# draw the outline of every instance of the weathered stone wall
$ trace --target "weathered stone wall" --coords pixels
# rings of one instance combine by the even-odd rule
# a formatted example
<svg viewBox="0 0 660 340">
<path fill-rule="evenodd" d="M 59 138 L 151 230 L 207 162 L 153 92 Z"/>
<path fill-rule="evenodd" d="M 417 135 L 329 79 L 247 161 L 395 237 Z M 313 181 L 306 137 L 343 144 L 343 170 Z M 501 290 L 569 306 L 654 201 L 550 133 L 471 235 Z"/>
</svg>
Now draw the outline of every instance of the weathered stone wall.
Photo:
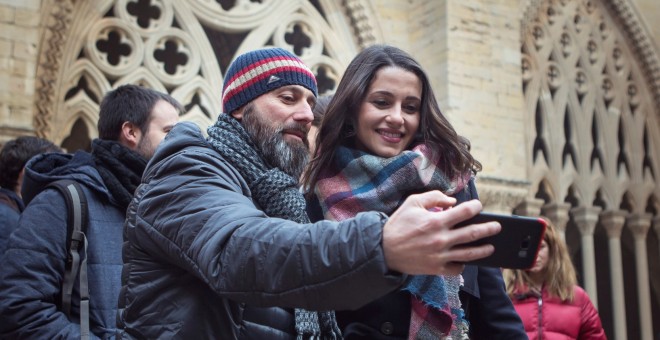
<svg viewBox="0 0 660 340">
<path fill-rule="evenodd" d="M 1 0 L 0 5 L 0 143 L 15 136 L 33 133 L 32 116 L 34 108 L 35 74 L 38 56 L 38 46 L 40 38 L 40 10 L 41 0 L 27 0 L 17 1 Z"/>
<path fill-rule="evenodd" d="M 500 191 L 502 185 L 511 187 L 505 197 L 497 197 L 498 205 L 489 207 L 493 210 L 511 211 L 515 202 L 519 202 L 526 191 L 525 183 L 527 158 L 525 153 L 524 102 L 521 79 L 520 34 L 520 4 L 513 1 L 506 2 L 477 0 L 457 1 L 448 0 L 434 1 L 415 0 L 408 2 L 377 0 L 374 8 L 378 9 L 385 42 L 398 46 L 411 53 L 422 65 L 428 73 L 441 107 L 458 132 L 471 140 L 474 154 L 484 167 L 480 189 L 485 192 Z"/>
</svg>

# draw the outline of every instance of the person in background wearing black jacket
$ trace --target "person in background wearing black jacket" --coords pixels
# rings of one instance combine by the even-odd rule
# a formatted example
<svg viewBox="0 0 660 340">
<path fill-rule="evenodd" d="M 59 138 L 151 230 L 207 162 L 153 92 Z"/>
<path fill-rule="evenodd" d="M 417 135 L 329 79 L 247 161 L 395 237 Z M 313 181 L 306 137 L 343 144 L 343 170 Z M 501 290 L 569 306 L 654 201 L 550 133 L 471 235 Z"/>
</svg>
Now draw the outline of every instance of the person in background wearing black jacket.
<svg viewBox="0 0 660 340">
<path fill-rule="evenodd" d="M 159 339 L 335 339 L 341 337 L 333 310 L 359 307 L 399 288 L 410 274 L 459 274 L 464 267 L 459 262 L 487 256 L 494 250 L 491 245 L 456 249 L 456 245 L 500 232 L 499 223 L 485 223 L 450 231 L 449 226 L 473 216 L 481 210 L 481 204 L 475 200 L 440 213 L 428 209 L 451 207 L 456 201 L 438 191 L 412 195 L 389 217 L 379 212 L 366 212 L 347 220 L 310 223 L 306 213 L 306 203 L 298 187 L 298 180 L 309 157 L 307 138 L 317 94 L 316 80 L 312 72 L 296 55 L 282 48 L 268 48 L 244 53 L 234 60 L 224 76 L 223 109 L 215 124 L 208 129 L 208 139 L 193 123 L 181 122 L 167 136 L 149 164 L 129 209 L 125 225 L 124 266 L 119 304 L 121 337 Z"/>
<path fill-rule="evenodd" d="M 459 136 L 440 110 L 426 74 L 412 57 L 397 47 L 376 44 L 361 51 L 348 66 L 326 111 L 316 141 L 318 152 L 307 168 L 302 182 L 309 199 L 309 215 L 312 220 L 325 219 L 340 221 L 356 215 L 363 211 L 375 210 L 390 214 L 412 193 L 439 190 L 461 203 L 477 198 L 473 177 L 482 166 L 469 152 L 470 144 L 466 138 Z M 356 310 L 336 311 L 339 324 L 347 339 L 526 339 L 523 326 L 507 295 L 499 269 L 467 266 L 461 275 L 413 275 L 401 288 Z M 460 204 L 437 214 L 447 213 L 464 205 Z"/>
<path fill-rule="evenodd" d="M 136 85 L 123 85 L 106 93 L 100 105 L 98 126 L 99 138 L 93 140 L 91 153 L 79 151 L 74 154 L 49 153 L 36 156 L 27 162 L 22 191 L 26 204 L 17 229 L 11 236 L 0 269 L 0 339 L 76 339 L 87 332 L 81 321 L 88 323 L 91 337 L 108 338 L 116 333 L 117 302 L 121 281 L 121 253 L 123 225 L 126 215 L 126 209 L 140 181 L 144 168 L 161 140 L 177 121 L 183 107 L 169 95 Z M 81 253 L 81 261 L 86 259 L 89 291 L 89 314 L 85 315 L 81 304 L 80 273 L 75 277 L 70 312 L 67 316 L 62 297 L 64 276 L 67 271 L 68 226 L 67 219 L 68 212 L 65 197 L 55 189 L 46 187 L 49 183 L 67 178 L 79 183 L 88 202 L 88 213 L 86 257 Z"/>
<path fill-rule="evenodd" d="M 9 236 L 17 226 L 20 215 L 25 207 L 24 203 L 21 197 L 21 191 L 24 173 L 24 167 L 28 160 L 37 155 L 42 153 L 55 152 L 61 152 L 60 148 L 48 140 L 37 137 L 29 136 L 23 136 L 6 142 L 0 152 L 0 256 L 4 253 Z"/>
</svg>

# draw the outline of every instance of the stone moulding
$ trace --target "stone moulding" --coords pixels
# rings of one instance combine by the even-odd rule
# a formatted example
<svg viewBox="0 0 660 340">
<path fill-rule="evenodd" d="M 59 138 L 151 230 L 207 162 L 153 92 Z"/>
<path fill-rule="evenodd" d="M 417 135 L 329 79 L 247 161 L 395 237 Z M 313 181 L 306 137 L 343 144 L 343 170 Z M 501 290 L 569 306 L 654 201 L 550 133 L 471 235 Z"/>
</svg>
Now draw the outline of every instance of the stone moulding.
<svg viewBox="0 0 660 340">
<path fill-rule="evenodd" d="M 629 37 L 632 44 L 633 50 L 643 67 L 645 76 L 651 88 L 654 98 L 655 108 L 660 108 L 660 58 L 651 38 L 647 28 L 641 22 L 638 14 L 634 7 L 628 1 L 622 0 L 605 1 L 606 6 L 613 12 L 617 14 L 616 18 L 620 23 Z M 656 116 L 660 118 L 660 110 L 656 109 Z"/>
<path fill-rule="evenodd" d="M 45 24 L 42 30 L 39 57 L 36 75 L 36 95 L 35 102 L 36 110 L 33 119 L 34 131 L 36 136 L 43 138 L 49 138 L 51 127 L 50 121 L 53 115 L 53 104 L 56 100 L 54 87 L 57 83 L 57 78 L 63 53 L 62 53 L 73 15 L 73 8 L 75 4 L 76 0 L 52 0 L 43 2 L 41 14 L 42 20 Z"/>
<path fill-rule="evenodd" d="M 346 0 L 343 3 L 345 9 L 345 13 L 349 19 L 350 24 L 355 35 L 356 42 L 360 48 L 364 48 L 374 44 L 377 42 L 378 38 L 376 37 L 375 26 L 372 22 L 373 20 L 369 11 L 365 8 L 366 4 L 364 1 Z"/>
<path fill-rule="evenodd" d="M 503 178 L 484 175 L 477 175 L 476 184 L 480 200 L 485 210 L 503 213 L 512 213 L 519 204 L 524 201 L 530 189 L 530 181 L 512 180 Z"/>
</svg>

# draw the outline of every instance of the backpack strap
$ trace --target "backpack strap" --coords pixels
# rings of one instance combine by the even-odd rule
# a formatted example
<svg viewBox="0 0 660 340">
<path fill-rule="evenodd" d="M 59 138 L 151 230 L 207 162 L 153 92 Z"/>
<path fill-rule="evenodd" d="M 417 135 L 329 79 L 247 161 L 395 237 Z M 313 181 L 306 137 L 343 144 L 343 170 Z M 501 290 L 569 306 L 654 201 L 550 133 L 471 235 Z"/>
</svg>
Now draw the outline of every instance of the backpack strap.
<svg viewBox="0 0 660 340">
<path fill-rule="evenodd" d="M 89 339 L 90 332 L 89 321 L 89 293 L 87 271 L 87 240 L 85 234 L 87 230 L 88 220 L 88 205 L 86 197 L 79 183 L 72 180 L 59 180 L 49 184 L 48 186 L 56 189 L 65 197 L 65 201 L 67 205 L 67 260 L 62 289 L 61 304 L 63 312 L 70 318 L 72 294 L 74 283 L 76 277 L 80 271 L 79 279 L 80 297 L 80 317 L 81 339 Z M 83 252 L 81 261 L 81 248 Z"/>
</svg>

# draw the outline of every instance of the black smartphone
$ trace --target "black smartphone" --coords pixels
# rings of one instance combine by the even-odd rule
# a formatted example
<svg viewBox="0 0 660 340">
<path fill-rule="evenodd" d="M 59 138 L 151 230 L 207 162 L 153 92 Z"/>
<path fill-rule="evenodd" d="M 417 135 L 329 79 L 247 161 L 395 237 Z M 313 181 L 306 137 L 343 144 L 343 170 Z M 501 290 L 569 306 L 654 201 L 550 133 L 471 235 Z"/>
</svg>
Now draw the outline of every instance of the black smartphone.
<svg viewBox="0 0 660 340">
<path fill-rule="evenodd" d="M 512 269 L 526 269 L 531 268 L 534 264 L 541 244 L 543 239 L 546 227 L 546 221 L 540 218 L 514 215 L 506 215 L 487 213 L 482 212 L 472 218 L 457 224 L 455 228 L 470 225 L 495 221 L 499 222 L 501 226 L 501 230 L 498 234 L 464 244 L 466 246 L 472 246 L 486 244 L 492 244 L 495 248 L 494 253 L 487 257 L 465 263 L 483 266 L 507 268 Z"/>
</svg>

